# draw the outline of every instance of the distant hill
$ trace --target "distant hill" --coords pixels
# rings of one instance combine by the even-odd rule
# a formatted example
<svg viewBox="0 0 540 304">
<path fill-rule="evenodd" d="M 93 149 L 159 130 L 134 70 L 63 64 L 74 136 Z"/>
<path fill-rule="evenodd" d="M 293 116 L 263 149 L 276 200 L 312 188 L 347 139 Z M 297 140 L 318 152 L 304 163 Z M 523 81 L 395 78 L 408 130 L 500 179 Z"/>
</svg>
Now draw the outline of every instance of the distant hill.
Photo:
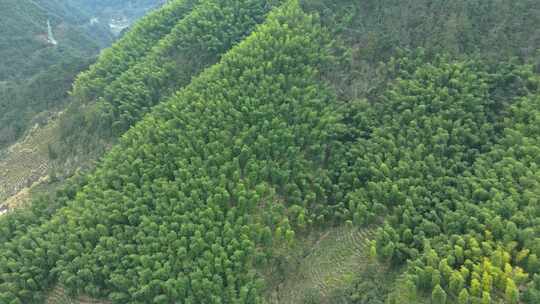
<svg viewBox="0 0 540 304">
<path fill-rule="evenodd" d="M 65 15 L 64 9 L 51 6 L 44 6 L 34 1 L 26 0 L 7 0 L 0 3 L 0 67 L 0 80 L 24 79 L 57 63 L 68 58 L 85 57 L 93 57 L 99 50 L 99 43 L 90 38 L 80 26 L 76 23 L 83 18 L 84 14 L 75 8 L 69 8 L 71 15 Z M 50 45 L 47 40 L 47 20 L 50 20 L 54 34 L 59 42 L 59 46 Z"/>
<path fill-rule="evenodd" d="M 121 26 L 127 26 L 150 9 L 161 4 L 162 0 L 134 1 L 112 1 L 52 0 L 5 0 L 0 3 L 0 148 L 14 141 L 24 134 L 28 127 L 36 123 L 36 115 L 44 111 L 58 111 L 67 103 L 66 98 L 74 76 L 93 62 L 101 49 L 110 45 L 115 39 L 115 30 L 110 24 L 109 20 L 115 16 L 124 22 Z M 49 41 L 48 22 L 56 43 Z M 102 17 L 105 21 L 97 23 L 96 16 Z M 43 115 L 39 120 L 43 122 L 47 115 Z"/>
<path fill-rule="evenodd" d="M 152 8 L 164 2 L 160 0 L 134 1 L 124 0 L 120 1 L 44 0 L 5 0 L 0 3 L 0 67 L 0 80 L 12 79 L 31 76 L 35 73 L 68 57 L 86 57 L 95 56 L 101 48 L 109 45 L 114 38 L 109 24 L 111 20 L 103 20 L 103 22 L 92 22 L 92 18 L 106 17 L 110 19 L 114 16 L 118 18 L 126 17 L 128 26 L 136 19 Z M 59 42 L 58 47 L 53 47 L 47 43 L 47 20 L 50 20 L 54 34 Z"/>
<path fill-rule="evenodd" d="M 91 1 L 77 0 L 69 0 L 65 2 L 71 3 L 75 6 L 88 13 L 93 21 L 94 22 L 98 22 L 106 25 L 110 27 L 110 25 L 115 25 L 115 21 L 120 20 L 125 20 L 124 26 L 132 23 L 136 19 L 146 14 L 151 9 L 161 5 L 167 2 L 166 0 L 95 0 Z M 115 31 L 114 27 L 112 30 Z"/>
</svg>

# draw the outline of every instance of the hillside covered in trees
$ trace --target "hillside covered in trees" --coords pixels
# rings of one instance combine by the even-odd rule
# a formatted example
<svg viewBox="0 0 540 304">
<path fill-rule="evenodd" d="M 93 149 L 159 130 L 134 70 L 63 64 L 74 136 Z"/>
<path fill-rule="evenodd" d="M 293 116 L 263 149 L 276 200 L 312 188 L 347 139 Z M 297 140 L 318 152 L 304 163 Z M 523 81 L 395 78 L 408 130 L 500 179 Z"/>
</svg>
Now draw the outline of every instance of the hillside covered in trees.
<svg viewBox="0 0 540 304">
<path fill-rule="evenodd" d="M 339 250 L 363 251 L 346 262 L 366 265 L 329 289 L 312 286 L 300 291 L 295 303 L 430 303 L 437 304 L 540 303 L 540 5 L 537 1 L 437 0 L 329 1 L 269 0 L 173 0 L 141 19 L 73 82 L 70 104 L 58 121 L 58 140 L 48 151 L 56 162 L 88 167 L 60 183 L 56 191 L 35 195 L 31 205 L 0 217 L 0 303 L 46 303 L 50 291 L 59 285 L 70 297 L 85 296 L 108 303 L 285 303 L 288 286 L 274 285 L 296 270 L 304 280 L 303 261 L 325 259 L 303 244 L 316 235 L 315 249 L 325 244 L 349 244 L 347 240 L 327 241 L 337 231 L 353 231 L 364 245 Z M 81 158 L 99 159 L 95 166 L 76 162 Z M 328 276 L 321 285 L 336 279 Z"/>
</svg>

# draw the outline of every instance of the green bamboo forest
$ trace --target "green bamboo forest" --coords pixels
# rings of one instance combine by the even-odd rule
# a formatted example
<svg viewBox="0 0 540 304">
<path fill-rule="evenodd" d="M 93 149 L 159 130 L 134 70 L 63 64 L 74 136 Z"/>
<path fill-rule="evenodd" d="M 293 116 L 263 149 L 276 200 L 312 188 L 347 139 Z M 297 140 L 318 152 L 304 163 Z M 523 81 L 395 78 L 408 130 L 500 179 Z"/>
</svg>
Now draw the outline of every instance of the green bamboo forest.
<svg viewBox="0 0 540 304">
<path fill-rule="evenodd" d="M 61 176 L 49 179 L 41 191 L 33 191 L 29 202 L 0 216 L 0 304 L 68 303 L 154 304 L 296 304 L 540 304 L 540 3 L 536 0 L 171 0 L 150 11 L 95 57 L 90 55 L 33 73 L 32 82 L 8 91 L 0 78 L 0 103 L 16 118 L 22 103 L 33 112 L 61 111 L 57 118 L 57 140 L 48 145 L 48 156 L 57 166 L 71 167 Z M 335 231 L 346 231 L 351 237 L 336 235 Z M 0 75 L 12 73 L 0 65 Z M 61 292 L 65 302 L 51 295 Z"/>
</svg>

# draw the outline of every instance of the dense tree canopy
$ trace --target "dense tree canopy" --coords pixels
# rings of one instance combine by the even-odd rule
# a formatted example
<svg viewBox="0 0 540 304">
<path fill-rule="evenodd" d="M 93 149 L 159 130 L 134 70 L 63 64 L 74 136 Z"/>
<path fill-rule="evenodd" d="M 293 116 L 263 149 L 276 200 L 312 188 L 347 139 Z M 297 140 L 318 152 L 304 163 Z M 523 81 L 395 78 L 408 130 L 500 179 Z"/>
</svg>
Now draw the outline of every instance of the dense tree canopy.
<svg viewBox="0 0 540 304">
<path fill-rule="evenodd" d="M 353 280 L 348 300 L 352 303 L 509 303 L 538 303 L 540 299 L 539 173 L 540 151 L 540 80 L 536 65 L 538 6 L 535 1 L 344 1 L 175 0 L 142 20 L 77 80 L 72 95 L 77 101 L 69 111 L 82 111 L 63 120 L 66 144 L 85 144 L 92 138 L 112 140 L 126 132 L 92 172 L 71 178 L 54 196 L 37 198 L 31 209 L 19 211 L 0 219 L 0 303 L 42 303 L 47 289 L 60 282 L 71 294 L 84 294 L 118 303 L 262 303 L 264 284 L 256 269 L 273 261 L 294 245 L 297 236 L 331 224 L 379 227 L 369 250 L 374 258 L 401 273 L 393 286 L 380 289 L 360 277 Z"/>
<path fill-rule="evenodd" d="M 430 62 L 422 54 L 390 61 L 388 72 L 398 79 L 387 87 L 380 100 L 372 102 L 360 101 L 350 104 L 346 110 L 350 127 L 343 137 L 353 142 L 345 145 L 339 176 L 340 189 L 345 189 L 338 198 L 338 216 L 350 219 L 361 226 L 386 219 L 377 237 L 377 252 L 381 259 L 397 265 L 410 261 L 411 279 L 420 290 L 433 290 L 433 298 L 443 299 L 442 288 L 457 298 L 467 286 L 473 300 L 506 292 L 509 298 L 517 298 L 518 286 L 526 284 L 528 271 L 537 272 L 528 266 L 528 258 L 536 259 L 534 233 L 535 229 L 534 208 L 536 181 L 534 170 L 537 150 L 536 136 L 531 129 L 538 101 L 539 78 L 532 73 L 531 67 L 505 63 L 493 67 L 480 61 L 450 62 L 442 56 Z M 481 288 L 475 289 L 475 281 Z"/>
</svg>

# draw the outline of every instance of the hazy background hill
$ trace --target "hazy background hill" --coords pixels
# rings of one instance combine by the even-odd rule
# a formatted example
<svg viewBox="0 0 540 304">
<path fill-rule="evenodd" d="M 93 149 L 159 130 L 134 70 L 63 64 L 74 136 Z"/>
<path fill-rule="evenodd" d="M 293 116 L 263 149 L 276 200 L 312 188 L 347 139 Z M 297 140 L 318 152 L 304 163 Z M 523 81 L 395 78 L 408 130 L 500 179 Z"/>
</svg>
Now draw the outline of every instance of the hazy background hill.
<svg viewBox="0 0 540 304">
<path fill-rule="evenodd" d="M 130 1 L 34 0 L 5 0 L 0 3 L 0 149 L 20 138 L 27 131 L 29 127 L 46 122 L 51 112 L 59 112 L 66 103 L 67 91 L 70 89 L 73 77 L 93 62 L 101 49 L 110 45 L 121 32 L 149 10 L 163 3 L 163 0 Z M 48 22 L 50 22 L 52 32 L 57 45 L 48 42 Z"/>
<path fill-rule="evenodd" d="M 151 9 L 157 6 L 164 4 L 167 0 L 113 0 L 109 1 L 105 0 L 93 0 L 89 1 L 79 0 L 69 0 L 64 2 L 71 3 L 73 6 L 78 7 L 89 15 L 91 23 L 97 23 L 108 26 L 112 30 L 113 34 L 117 35 L 130 24 L 135 20 L 145 14 Z"/>
<path fill-rule="evenodd" d="M 0 67 L 0 80 L 7 80 L 19 79 L 31 76 L 35 73 L 41 71 L 62 60 L 75 57 L 87 57 L 94 56 L 99 50 L 99 44 L 110 43 L 108 35 L 101 41 L 91 39 L 89 32 L 82 26 L 86 17 L 85 13 L 75 7 L 64 5 L 58 5 L 54 2 L 45 1 L 17 0 L 5 0 L 0 5 Z M 57 48 L 47 42 L 47 19 L 50 21 L 55 38 L 60 42 Z"/>
</svg>

